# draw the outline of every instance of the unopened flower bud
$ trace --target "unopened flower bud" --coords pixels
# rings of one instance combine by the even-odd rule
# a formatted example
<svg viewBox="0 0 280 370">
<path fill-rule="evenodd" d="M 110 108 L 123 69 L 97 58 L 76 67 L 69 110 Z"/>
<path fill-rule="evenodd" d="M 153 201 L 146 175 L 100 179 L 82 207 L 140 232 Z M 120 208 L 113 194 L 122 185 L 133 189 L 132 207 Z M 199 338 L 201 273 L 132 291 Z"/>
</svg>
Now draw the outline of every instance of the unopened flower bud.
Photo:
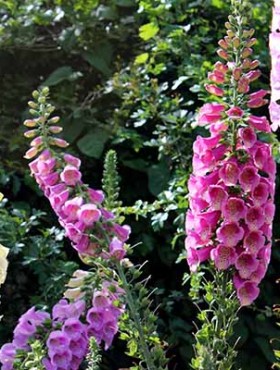
<svg viewBox="0 0 280 370">
<path fill-rule="evenodd" d="M 37 148 L 33 147 L 34 148 L 31 148 L 25 153 L 24 158 L 29 159 L 33 158 L 34 157 L 38 154 L 38 152 Z"/>
<path fill-rule="evenodd" d="M 51 143 L 53 145 L 55 145 L 59 147 L 64 148 L 69 146 L 69 143 L 66 141 L 62 139 L 58 138 L 52 138 Z"/>
<path fill-rule="evenodd" d="M 60 118 L 59 116 L 54 116 L 56 117 L 52 117 L 49 121 L 49 124 L 57 124 L 55 123 L 59 122 Z"/>
<path fill-rule="evenodd" d="M 224 90 L 214 85 L 212 85 L 206 84 L 205 87 L 206 91 L 207 91 L 211 94 L 218 96 L 220 96 L 220 97 L 224 95 Z"/>
<path fill-rule="evenodd" d="M 41 104 L 44 104 L 46 101 L 46 97 L 44 96 L 42 96 L 38 98 L 38 102 Z"/>
<path fill-rule="evenodd" d="M 247 93 L 249 90 L 249 79 L 243 76 L 243 78 L 242 76 L 238 82 L 237 91 L 240 93 Z"/>
<path fill-rule="evenodd" d="M 42 93 L 45 97 L 46 96 L 49 94 L 49 89 L 47 86 L 42 89 Z"/>
<path fill-rule="evenodd" d="M 215 71 L 208 73 L 208 79 L 213 82 L 219 84 L 223 83 L 225 82 L 225 78 L 224 73 L 221 72 L 217 70 L 213 70 Z"/>
<path fill-rule="evenodd" d="M 242 68 L 245 69 L 250 69 L 251 61 L 251 60 L 246 58 L 246 60 L 245 58 L 242 64 Z"/>
<path fill-rule="evenodd" d="M 33 109 L 30 109 L 29 111 L 31 115 L 36 115 L 37 117 L 38 113 L 37 110 Z"/>
<path fill-rule="evenodd" d="M 218 49 L 217 52 L 218 55 L 222 58 L 226 60 L 228 60 L 228 54 L 229 53 L 225 52 L 226 51 L 222 49 Z"/>
<path fill-rule="evenodd" d="M 223 39 L 222 39 L 218 41 L 219 46 L 224 49 L 227 49 L 228 47 L 228 43 Z"/>
<path fill-rule="evenodd" d="M 249 47 L 250 47 L 256 44 L 257 40 L 256 38 L 251 38 L 253 39 L 249 39 L 246 43 L 246 46 Z"/>
<path fill-rule="evenodd" d="M 39 95 L 39 92 L 36 90 L 32 92 L 32 96 L 36 99 L 38 99 Z"/>
<path fill-rule="evenodd" d="M 243 33 L 243 37 L 246 38 L 250 38 L 254 35 L 255 31 L 254 29 L 249 29 L 251 30 L 244 30 Z"/>
<path fill-rule="evenodd" d="M 235 80 L 238 81 L 240 78 L 242 74 L 242 70 L 239 66 L 238 68 L 235 68 L 232 73 Z"/>
<path fill-rule="evenodd" d="M 27 127 L 35 127 L 37 126 L 37 122 L 35 120 L 27 119 L 29 120 L 25 120 L 23 124 Z"/>
<path fill-rule="evenodd" d="M 261 63 L 257 60 L 255 60 L 251 62 L 250 65 L 250 69 L 254 69 L 258 67 L 260 64 Z"/>
<path fill-rule="evenodd" d="M 230 22 L 225 22 L 225 26 L 227 29 L 231 29 L 232 25 L 231 26 Z"/>
<path fill-rule="evenodd" d="M 230 43 L 231 39 L 229 36 L 225 36 L 224 39 L 228 45 Z"/>
<path fill-rule="evenodd" d="M 50 126 L 49 129 L 50 132 L 54 134 L 55 134 L 59 133 L 63 131 L 63 128 L 60 126 Z"/>
<path fill-rule="evenodd" d="M 34 129 L 36 130 L 29 130 L 25 132 L 24 131 L 24 136 L 27 138 L 32 138 L 36 136 L 38 132 L 38 130 Z"/>
<path fill-rule="evenodd" d="M 254 71 L 249 71 L 246 75 L 246 76 L 249 80 L 250 82 L 254 81 L 260 77 L 261 75 L 261 71 L 259 70 L 252 70 Z"/>
<path fill-rule="evenodd" d="M 216 70 L 223 73 L 224 75 L 228 70 L 228 66 L 219 61 L 215 63 L 214 68 Z"/>
<path fill-rule="evenodd" d="M 234 37 L 232 41 L 234 47 L 237 48 L 240 46 L 240 41 L 239 37 Z"/>
<path fill-rule="evenodd" d="M 227 33 L 227 34 L 229 38 L 232 38 L 236 35 L 235 34 L 232 30 L 228 30 Z"/>
<path fill-rule="evenodd" d="M 33 101 L 29 101 L 28 104 L 29 107 L 35 109 L 39 106 Z"/>
<path fill-rule="evenodd" d="M 233 15 L 229 15 L 228 18 L 229 21 L 231 25 L 232 25 L 236 24 L 236 20 L 234 16 Z"/>
<path fill-rule="evenodd" d="M 30 146 L 35 147 L 36 147 L 40 146 L 43 142 L 43 140 L 41 136 L 37 137 L 31 141 Z"/>
<path fill-rule="evenodd" d="M 242 59 L 243 58 L 246 58 L 252 54 L 253 52 L 254 51 L 250 48 L 246 48 L 248 47 L 244 48 L 241 54 Z"/>
</svg>

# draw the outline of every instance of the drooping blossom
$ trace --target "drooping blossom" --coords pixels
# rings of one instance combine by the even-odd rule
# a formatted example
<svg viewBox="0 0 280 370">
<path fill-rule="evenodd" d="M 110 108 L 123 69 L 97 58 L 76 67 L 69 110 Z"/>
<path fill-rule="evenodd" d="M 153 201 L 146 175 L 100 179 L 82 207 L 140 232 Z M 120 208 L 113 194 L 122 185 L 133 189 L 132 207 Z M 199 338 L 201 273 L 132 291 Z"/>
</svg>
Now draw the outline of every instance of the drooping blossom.
<svg viewBox="0 0 280 370">
<path fill-rule="evenodd" d="M 205 86 L 206 90 L 215 96 L 215 102 L 202 105 L 197 118 L 197 126 L 203 126 L 210 131 L 210 136 L 203 137 L 198 136 L 193 145 L 193 171 L 188 182 L 190 208 L 187 213 L 186 222 L 187 237 L 185 243 L 190 271 L 195 272 L 201 263 L 211 259 L 218 270 L 232 270 L 234 285 L 241 305 L 248 305 L 256 299 L 259 293 L 258 285 L 263 278 L 268 266 L 271 250 L 272 223 L 275 209 L 274 204 L 275 180 L 276 167 L 272 155 L 271 145 L 259 139 L 259 132 L 271 133 L 271 127 L 266 117 L 253 115 L 249 109 L 258 108 L 267 103 L 267 90 L 251 91 L 251 83 L 260 76 L 260 71 L 256 70 L 258 63 L 249 58 L 252 52 L 250 47 L 242 47 L 240 61 L 230 59 L 242 42 L 247 45 L 253 44 L 252 31 L 243 32 L 243 39 L 237 43 L 234 34 L 234 26 L 231 25 L 233 31 L 218 44 L 223 48 L 218 50 L 218 54 L 224 61 L 215 64 L 213 72 L 208 75 L 210 83 Z"/>
<path fill-rule="evenodd" d="M 29 159 L 36 157 L 29 165 L 31 173 L 49 201 L 53 209 L 59 218 L 59 222 L 65 230 L 65 234 L 70 240 L 74 248 L 82 255 L 86 256 L 118 259 L 122 259 L 126 255 L 125 245 L 130 233 L 130 228 L 126 225 L 120 225 L 116 223 L 114 214 L 103 207 L 104 195 L 102 191 L 94 189 L 83 183 L 80 169 L 81 163 L 80 159 L 68 153 L 56 153 L 53 148 L 57 147 L 64 148 L 68 145 L 63 139 L 53 137 L 53 133 L 59 132 L 63 129 L 58 126 L 48 126 L 58 121 L 58 117 L 54 117 L 50 119 L 40 117 L 33 120 L 27 120 L 24 122 L 25 126 L 34 128 L 25 133 L 25 136 L 33 139 L 31 143 L 32 148 L 26 153 L 25 157 Z"/>
</svg>

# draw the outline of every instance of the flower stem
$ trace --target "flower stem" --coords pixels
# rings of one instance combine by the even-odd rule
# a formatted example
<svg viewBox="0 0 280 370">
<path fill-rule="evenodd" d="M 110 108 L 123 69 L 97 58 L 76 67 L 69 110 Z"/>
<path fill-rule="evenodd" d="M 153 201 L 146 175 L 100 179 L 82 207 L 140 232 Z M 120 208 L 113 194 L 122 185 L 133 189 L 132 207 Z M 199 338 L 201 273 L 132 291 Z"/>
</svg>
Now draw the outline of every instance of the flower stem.
<svg viewBox="0 0 280 370">
<path fill-rule="evenodd" d="M 142 353 L 143 359 L 145 362 L 148 370 L 158 370 L 154 363 L 149 347 L 146 341 L 146 337 L 144 332 L 141 318 L 139 313 L 139 309 L 135 303 L 135 300 L 132 295 L 129 283 L 128 283 L 123 267 L 118 261 L 116 264 L 118 273 L 123 285 L 126 295 L 126 299 L 131 316 L 139 335 L 139 346 Z"/>
</svg>

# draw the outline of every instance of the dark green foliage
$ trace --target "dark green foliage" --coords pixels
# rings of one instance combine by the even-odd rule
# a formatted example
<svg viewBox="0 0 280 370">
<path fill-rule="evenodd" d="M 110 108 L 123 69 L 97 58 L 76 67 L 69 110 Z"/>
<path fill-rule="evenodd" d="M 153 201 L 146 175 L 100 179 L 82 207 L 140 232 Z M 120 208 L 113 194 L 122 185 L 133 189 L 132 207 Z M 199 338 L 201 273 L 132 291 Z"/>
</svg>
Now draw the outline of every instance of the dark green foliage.
<svg viewBox="0 0 280 370">
<path fill-rule="evenodd" d="M 4 206 L 5 200 L 1 203 L 0 214 L 0 242 L 10 249 L 9 258 L 10 263 L 8 273 L 7 280 L 3 288 L 1 311 L 4 316 L 0 326 L 1 342 L 7 340 L 7 335 L 11 335 L 12 329 L 14 327 L 19 315 L 23 313 L 29 306 L 36 304 L 42 306 L 48 305 L 50 307 L 56 303 L 62 296 L 65 289 L 65 285 L 74 271 L 78 268 L 78 264 L 70 260 L 64 250 L 62 231 L 54 227 L 48 229 L 45 214 L 34 210 L 32 213 L 22 208 L 16 208 L 16 205 Z"/>
</svg>

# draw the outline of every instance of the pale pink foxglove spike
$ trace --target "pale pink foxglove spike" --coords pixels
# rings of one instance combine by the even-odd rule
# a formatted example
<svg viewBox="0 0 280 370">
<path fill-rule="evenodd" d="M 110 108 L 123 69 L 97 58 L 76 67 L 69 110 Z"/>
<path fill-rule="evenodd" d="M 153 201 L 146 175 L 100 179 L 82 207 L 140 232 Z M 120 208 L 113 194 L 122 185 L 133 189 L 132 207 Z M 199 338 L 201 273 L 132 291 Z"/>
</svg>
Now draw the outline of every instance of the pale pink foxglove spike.
<svg viewBox="0 0 280 370">
<path fill-rule="evenodd" d="M 280 105 L 276 102 L 280 100 L 280 0 L 275 0 L 273 11 L 272 25 L 271 29 L 271 33 L 269 39 L 269 43 L 271 58 L 271 99 L 269 107 L 271 121 L 273 122 L 271 127 L 273 131 L 276 131 L 280 125 Z"/>
</svg>

